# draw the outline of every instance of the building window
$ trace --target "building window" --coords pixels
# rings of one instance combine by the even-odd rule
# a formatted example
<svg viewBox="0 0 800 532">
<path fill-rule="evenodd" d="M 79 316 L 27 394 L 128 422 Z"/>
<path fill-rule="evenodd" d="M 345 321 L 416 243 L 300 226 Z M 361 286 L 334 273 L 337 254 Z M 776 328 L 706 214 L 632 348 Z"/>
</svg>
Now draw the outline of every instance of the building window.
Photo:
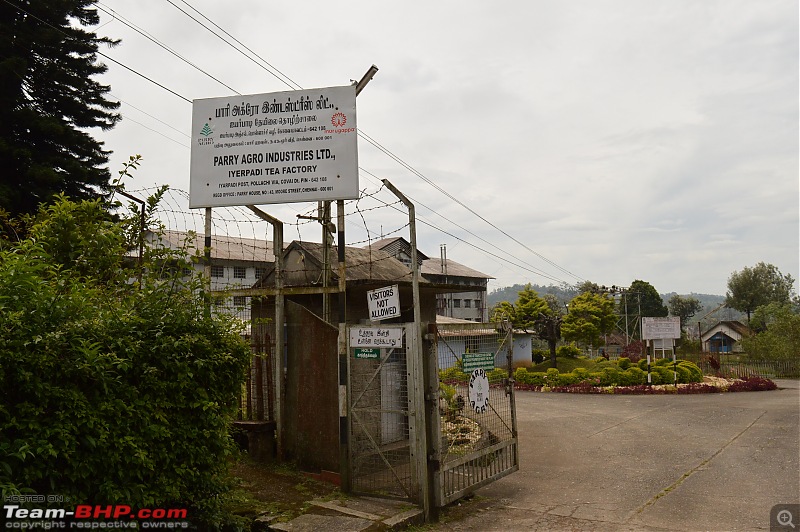
<svg viewBox="0 0 800 532">
<path fill-rule="evenodd" d="M 224 277 L 224 267 L 222 266 L 216 266 L 212 265 L 211 268 L 211 277 L 220 278 Z"/>
<path fill-rule="evenodd" d="M 459 299 L 453 299 L 453 307 L 456 308 L 460 308 L 461 304 L 461 300 Z"/>
<path fill-rule="evenodd" d="M 242 279 L 246 278 L 246 273 L 247 269 L 246 267 L 234 266 L 233 271 L 233 277 L 236 279 Z"/>
<path fill-rule="evenodd" d="M 476 308 L 480 308 L 481 306 L 481 300 L 476 299 L 475 301 L 474 299 L 474 307 Z"/>
<path fill-rule="evenodd" d="M 256 267 L 255 270 L 255 275 L 257 279 L 260 279 L 264 277 L 266 273 L 266 268 L 262 267 Z"/>
<path fill-rule="evenodd" d="M 464 302 L 464 308 L 471 308 L 471 300 L 467 299 L 465 299 Z"/>
<path fill-rule="evenodd" d="M 234 296 L 233 299 L 233 303 L 235 307 L 243 307 L 247 306 L 247 301 L 248 297 L 246 296 Z"/>
</svg>

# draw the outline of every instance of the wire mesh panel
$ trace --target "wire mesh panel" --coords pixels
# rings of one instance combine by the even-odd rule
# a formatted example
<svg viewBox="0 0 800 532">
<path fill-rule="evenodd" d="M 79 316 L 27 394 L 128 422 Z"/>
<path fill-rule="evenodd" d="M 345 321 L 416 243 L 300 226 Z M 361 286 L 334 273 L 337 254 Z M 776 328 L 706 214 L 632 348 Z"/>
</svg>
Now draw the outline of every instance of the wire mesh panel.
<svg viewBox="0 0 800 532">
<path fill-rule="evenodd" d="M 416 499 L 417 491 L 412 461 L 412 438 L 413 424 L 409 420 L 409 393 L 407 360 L 408 348 L 405 335 L 405 329 L 401 326 L 389 326 L 380 328 L 397 330 L 401 339 L 397 346 L 389 348 L 374 347 L 364 348 L 349 346 L 349 399 L 351 487 L 353 492 L 412 500 Z"/>
<path fill-rule="evenodd" d="M 494 324 L 449 324 L 438 326 L 434 346 L 439 366 L 439 413 L 441 418 L 440 469 L 436 475 L 437 505 L 444 505 L 518 469 L 517 433 L 513 389 L 513 384 L 509 378 L 512 330 L 497 330 Z"/>
</svg>

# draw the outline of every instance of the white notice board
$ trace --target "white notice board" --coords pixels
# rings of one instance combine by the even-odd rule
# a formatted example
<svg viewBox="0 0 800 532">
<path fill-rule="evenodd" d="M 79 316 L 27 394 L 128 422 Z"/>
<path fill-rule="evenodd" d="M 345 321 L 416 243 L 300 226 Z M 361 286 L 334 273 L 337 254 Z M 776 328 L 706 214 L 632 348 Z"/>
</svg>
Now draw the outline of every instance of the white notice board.
<svg viewBox="0 0 800 532">
<path fill-rule="evenodd" d="M 681 337 L 680 330 L 680 321 L 679 317 L 642 317 L 642 338 L 646 340 L 649 339 L 677 339 Z"/>
<path fill-rule="evenodd" d="M 192 111 L 190 182 L 190 208 L 284 203 L 358 198 L 358 176 L 355 86 L 342 86 L 306 90 L 194 100 Z"/>
<path fill-rule="evenodd" d="M 350 348 L 361 347 L 379 347 L 383 348 L 402 347 L 402 327 L 352 327 L 350 330 Z"/>
</svg>

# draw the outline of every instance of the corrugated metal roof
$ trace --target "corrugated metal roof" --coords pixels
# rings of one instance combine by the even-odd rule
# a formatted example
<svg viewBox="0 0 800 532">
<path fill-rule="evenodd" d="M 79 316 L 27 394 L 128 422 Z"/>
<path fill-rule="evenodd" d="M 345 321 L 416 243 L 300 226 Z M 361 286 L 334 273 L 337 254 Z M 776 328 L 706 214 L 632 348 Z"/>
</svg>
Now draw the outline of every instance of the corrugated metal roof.
<svg viewBox="0 0 800 532">
<path fill-rule="evenodd" d="M 493 277 L 463 265 L 450 259 L 446 259 L 447 276 L 468 277 L 486 279 L 493 279 Z M 423 261 L 421 269 L 422 275 L 445 275 L 441 259 L 435 258 L 431 258 Z"/>
<path fill-rule="evenodd" d="M 412 282 L 412 271 L 402 263 L 387 253 L 379 250 L 367 248 L 345 247 L 346 281 L 351 282 Z M 309 270 L 313 269 L 314 274 L 308 275 L 303 276 L 304 285 L 321 285 L 321 277 L 315 274 L 322 271 L 322 259 L 323 244 L 312 242 L 292 241 L 285 251 L 285 256 L 290 256 L 295 253 L 302 253 L 304 266 Z M 334 245 L 331 251 L 331 281 L 334 285 L 338 282 L 338 248 Z M 273 283 L 274 267 L 268 269 L 266 277 L 255 284 L 254 288 L 269 286 Z M 420 278 L 420 285 L 430 285 L 429 281 Z M 287 268 L 287 275 L 292 276 L 291 268 Z M 314 282 L 308 282 L 308 278 L 313 278 Z"/>
<path fill-rule="evenodd" d="M 266 262 L 270 263 L 274 261 L 273 247 L 272 243 L 265 240 L 229 236 L 225 235 L 212 235 L 211 255 L 213 259 L 239 261 Z M 162 233 L 149 232 L 146 236 L 147 241 L 151 243 L 157 241 L 171 249 L 181 249 L 186 248 L 189 253 L 202 255 L 204 247 L 204 235 L 195 233 L 191 237 L 188 232 L 167 230 Z"/>
</svg>

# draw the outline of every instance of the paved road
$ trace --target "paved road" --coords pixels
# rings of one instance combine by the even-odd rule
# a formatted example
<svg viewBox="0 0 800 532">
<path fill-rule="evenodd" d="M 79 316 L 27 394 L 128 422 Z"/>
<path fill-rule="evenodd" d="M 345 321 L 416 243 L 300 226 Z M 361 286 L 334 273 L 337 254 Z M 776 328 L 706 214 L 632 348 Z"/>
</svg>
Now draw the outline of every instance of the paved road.
<svg viewBox="0 0 800 532">
<path fill-rule="evenodd" d="M 521 470 L 478 491 L 479 497 L 464 505 L 473 510 L 462 518 L 435 526 L 437 530 L 770 530 L 770 509 L 778 503 L 800 503 L 800 382 L 787 380 L 778 382 L 780 390 L 706 395 L 640 396 L 603 396 L 521 392 L 516 395 L 520 434 Z"/>
</svg>

